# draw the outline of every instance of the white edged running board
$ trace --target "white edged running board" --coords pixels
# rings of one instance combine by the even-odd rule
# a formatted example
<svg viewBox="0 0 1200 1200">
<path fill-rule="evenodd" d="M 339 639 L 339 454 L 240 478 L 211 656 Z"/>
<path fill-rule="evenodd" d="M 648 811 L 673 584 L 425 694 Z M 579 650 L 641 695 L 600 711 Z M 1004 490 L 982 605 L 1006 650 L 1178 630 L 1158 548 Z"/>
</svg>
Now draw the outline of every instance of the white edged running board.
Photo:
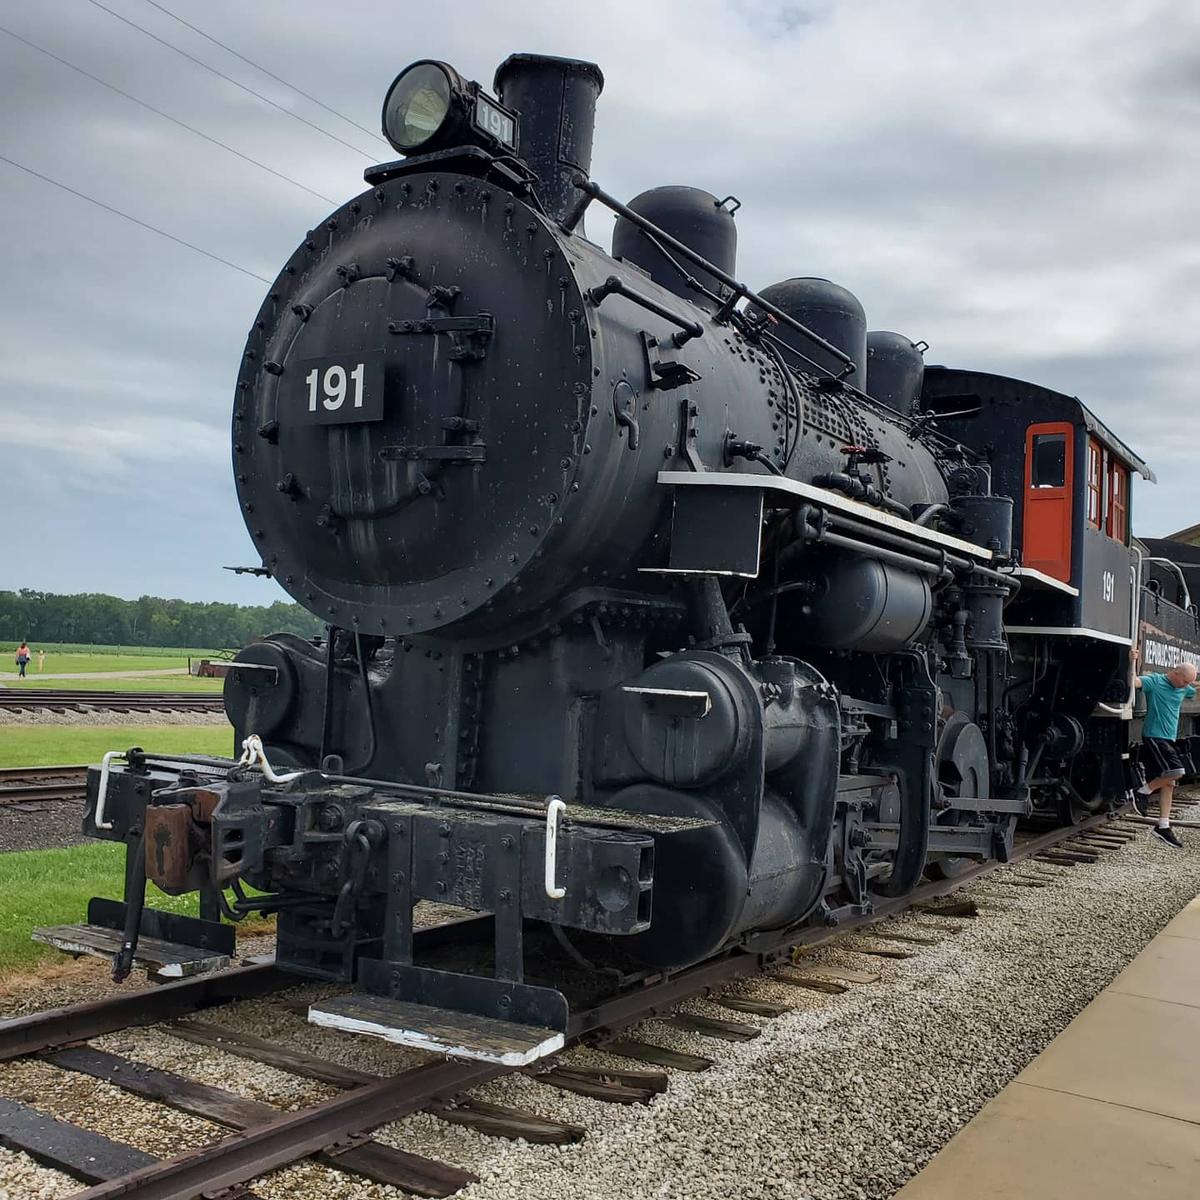
<svg viewBox="0 0 1200 1200">
<path fill-rule="evenodd" d="M 133 967 L 143 969 L 156 978 L 165 980 L 180 979 L 226 969 L 231 965 L 230 955 L 142 935 L 133 958 Z M 61 926 L 36 928 L 30 932 L 32 940 L 77 956 L 89 956 L 111 959 L 123 945 L 123 934 L 119 931 L 87 923 Z"/>
<path fill-rule="evenodd" d="M 456 1058 L 486 1062 L 513 1068 L 524 1066 L 564 1048 L 564 1033 L 545 1027 L 516 1024 L 492 1018 L 356 992 L 312 1004 L 308 1011 L 309 1023 L 343 1032 L 377 1037 L 390 1042 Z"/>
</svg>

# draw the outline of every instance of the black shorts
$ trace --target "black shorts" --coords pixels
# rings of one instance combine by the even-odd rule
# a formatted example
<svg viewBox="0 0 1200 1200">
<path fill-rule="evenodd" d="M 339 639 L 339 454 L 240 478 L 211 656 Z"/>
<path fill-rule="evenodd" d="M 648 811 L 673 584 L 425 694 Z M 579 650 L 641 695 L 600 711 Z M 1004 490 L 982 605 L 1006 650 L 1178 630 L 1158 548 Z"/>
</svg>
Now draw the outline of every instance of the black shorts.
<svg viewBox="0 0 1200 1200">
<path fill-rule="evenodd" d="M 1144 738 L 1141 747 L 1141 760 L 1148 781 L 1159 778 L 1179 778 L 1193 769 L 1189 757 L 1179 743 L 1171 740 L 1155 738 Z"/>
</svg>

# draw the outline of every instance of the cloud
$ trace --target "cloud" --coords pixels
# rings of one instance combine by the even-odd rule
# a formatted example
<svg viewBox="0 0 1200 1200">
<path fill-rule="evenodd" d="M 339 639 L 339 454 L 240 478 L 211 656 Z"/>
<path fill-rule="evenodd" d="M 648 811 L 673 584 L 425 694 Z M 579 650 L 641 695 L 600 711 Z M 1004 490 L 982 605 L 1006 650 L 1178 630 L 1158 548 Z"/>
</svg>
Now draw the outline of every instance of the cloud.
<svg viewBox="0 0 1200 1200">
<path fill-rule="evenodd" d="M 1193 213 L 1200 132 L 1200 12 L 1152 0 L 964 5 L 958 0 L 667 0 L 564 7 L 546 0 L 506 6 L 466 0 L 452 7 L 408 3 L 212 0 L 200 10 L 165 1 L 202 28 L 373 130 L 384 90 L 398 69 L 416 57 L 443 57 L 490 87 L 493 67 L 514 49 L 592 57 L 604 69 L 593 174 L 622 197 L 662 183 L 688 183 L 739 196 L 739 276 L 758 286 L 795 274 L 824 274 L 856 290 L 874 327 L 899 329 L 931 342 L 930 360 L 1009 373 L 1077 394 L 1159 470 L 1160 484 L 1137 497 L 1138 528 L 1152 535 L 1194 522 L 1200 496 L 1192 463 L 1194 331 L 1200 323 L 1200 242 Z M 11 584 L 263 600 L 265 585 L 224 576 L 219 566 L 255 560 L 233 494 L 227 442 L 232 390 L 245 337 L 266 287 L 1 164 L 0 414 L 7 457 L 0 497 L 39 551 L 7 564 Z M 0 34 L 0 152 L 269 278 L 327 210 L 323 202 Z M 163 47 L 84 0 L 14 7 L 3 18 L 17 33 L 317 191 L 343 200 L 360 191 L 368 159 Z M 389 149 L 137 0 L 104 0 L 117 11 L 354 146 L 390 158 Z M 612 221 L 594 208 L 588 234 L 604 242 Z"/>
</svg>

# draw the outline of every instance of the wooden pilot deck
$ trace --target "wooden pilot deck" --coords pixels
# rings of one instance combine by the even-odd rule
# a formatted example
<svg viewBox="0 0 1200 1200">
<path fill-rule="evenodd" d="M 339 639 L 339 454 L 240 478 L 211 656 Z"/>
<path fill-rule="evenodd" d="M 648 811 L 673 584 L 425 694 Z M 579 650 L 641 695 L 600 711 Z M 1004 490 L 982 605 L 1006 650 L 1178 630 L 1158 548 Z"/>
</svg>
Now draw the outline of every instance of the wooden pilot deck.
<svg viewBox="0 0 1200 1200">
<path fill-rule="evenodd" d="M 311 1023 L 345 1032 L 374 1036 L 391 1042 L 454 1057 L 513 1067 L 525 1066 L 562 1048 L 565 1040 L 563 1033 L 546 1027 L 521 1025 L 485 1017 L 360 993 L 351 993 L 315 1004 L 309 1008 L 308 1018 Z"/>
</svg>

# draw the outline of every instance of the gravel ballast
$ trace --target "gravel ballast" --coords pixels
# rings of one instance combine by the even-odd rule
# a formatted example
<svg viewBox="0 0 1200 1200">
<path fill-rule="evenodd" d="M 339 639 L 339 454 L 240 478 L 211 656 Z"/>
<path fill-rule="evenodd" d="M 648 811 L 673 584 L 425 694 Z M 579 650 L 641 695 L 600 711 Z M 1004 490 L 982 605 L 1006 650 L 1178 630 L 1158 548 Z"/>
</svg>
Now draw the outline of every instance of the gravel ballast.
<svg viewBox="0 0 1200 1200">
<path fill-rule="evenodd" d="M 776 1020 L 759 1020 L 698 1000 L 691 1010 L 760 1025 L 763 1036 L 744 1044 L 715 1041 L 648 1020 L 629 1034 L 713 1058 L 717 1065 L 702 1074 L 671 1073 L 671 1087 L 650 1106 L 611 1105 L 555 1091 L 522 1074 L 506 1077 L 472 1094 L 584 1125 L 589 1136 L 577 1146 L 545 1147 L 500 1141 L 421 1115 L 376 1131 L 376 1139 L 474 1170 L 482 1180 L 460 1193 L 462 1200 L 607 1200 L 615 1195 L 650 1198 L 805 1197 L 815 1200 L 884 1200 L 906 1181 L 990 1098 L 1036 1055 L 1200 889 L 1200 837 L 1188 832 L 1182 853 L 1151 842 L 1144 827 L 1121 823 L 1139 838 L 1095 863 L 1066 869 L 1029 861 L 1006 869 L 960 892 L 980 903 L 980 917 L 961 921 L 918 912 L 888 923 L 886 930 L 937 939 L 936 945 L 883 941 L 864 933 L 804 956 L 801 966 L 839 965 L 879 973 L 879 983 L 854 985 L 842 996 L 809 992 L 767 979 L 747 981 L 736 988 L 744 995 L 787 1002 L 795 1011 Z M 40 1063 L 0 1064 L 0 1092 L 161 1154 L 166 1130 L 176 1150 L 221 1133 L 206 1123 L 131 1101 L 108 1088 Z M 124 1030 L 96 1042 L 113 1051 L 286 1108 L 312 1103 L 329 1088 L 167 1036 L 165 1029 Z M 421 1055 L 382 1043 L 318 1030 L 273 997 L 207 1012 L 200 1019 L 265 1036 L 372 1071 L 395 1071 L 424 1060 Z M 255 1190 L 270 1198 L 392 1200 L 402 1192 L 307 1163 L 254 1183 Z M 79 1186 L 57 1173 L 40 1171 L 22 1154 L 0 1154 L 0 1196 L 66 1197 Z M 860 952 L 871 945 L 913 951 L 913 957 L 897 961 Z M 610 1062 L 601 1051 L 579 1050 L 564 1056 L 569 1063 Z M 1041 880 L 1043 888 L 1012 886 L 1016 880 Z"/>
<path fill-rule="evenodd" d="M 82 834 L 84 800 L 47 801 L 41 811 L 7 806 L 0 808 L 0 853 L 63 847 L 84 844 L 91 840 Z"/>
</svg>

